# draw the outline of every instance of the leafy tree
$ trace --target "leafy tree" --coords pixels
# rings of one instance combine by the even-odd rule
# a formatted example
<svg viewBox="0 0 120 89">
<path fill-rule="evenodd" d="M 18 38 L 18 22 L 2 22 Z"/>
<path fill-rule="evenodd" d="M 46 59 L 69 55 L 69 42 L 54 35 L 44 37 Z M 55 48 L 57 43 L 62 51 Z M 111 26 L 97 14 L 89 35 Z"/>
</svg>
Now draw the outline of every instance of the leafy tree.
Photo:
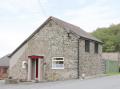
<svg viewBox="0 0 120 89">
<path fill-rule="evenodd" d="M 90 34 L 94 35 L 94 36 L 102 41 L 103 41 L 104 45 L 103 43 L 103 51 L 106 52 L 116 52 L 120 51 L 120 24 L 114 25 L 114 24 L 109 27 L 107 28 L 99 28 L 97 29 L 93 32 Z"/>
</svg>

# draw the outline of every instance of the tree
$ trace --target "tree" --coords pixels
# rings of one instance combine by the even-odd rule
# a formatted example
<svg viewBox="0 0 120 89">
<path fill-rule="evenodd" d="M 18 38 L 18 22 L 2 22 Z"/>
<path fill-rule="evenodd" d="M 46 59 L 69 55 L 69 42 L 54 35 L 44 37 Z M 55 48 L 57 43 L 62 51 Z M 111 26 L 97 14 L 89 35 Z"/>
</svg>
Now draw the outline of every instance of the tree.
<svg viewBox="0 0 120 89">
<path fill-rule="evenodd" d="M 116 52 L 120 51 L 120 24 L 114 25 L 114 24 L 109 27 L 107 28 L 100 28 L 96 29 L 93 33 L 92 31 L 92 35 L 94 35 L 94 36 L 102 41 L 103 41 L 104 45 L 103 43 L 103 51 L 106 52 Z"/>
</svg>

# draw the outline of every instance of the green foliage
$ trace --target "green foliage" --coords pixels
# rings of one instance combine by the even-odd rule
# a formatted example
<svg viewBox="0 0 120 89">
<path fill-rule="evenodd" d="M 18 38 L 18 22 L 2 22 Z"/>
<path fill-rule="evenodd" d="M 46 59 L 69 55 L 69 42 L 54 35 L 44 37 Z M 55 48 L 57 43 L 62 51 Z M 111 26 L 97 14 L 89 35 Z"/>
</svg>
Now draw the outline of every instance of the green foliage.
<svg viewBox="0 0 120 89">
<path fill-rule="evenodd" d="M 104 45 L 103 43 L 103 51 L 106 52 L 116 52 L 120 51 L 120 24 L 116 25 L 111 25 L 110 27 L 106 28 L 98 28 L 96 31 L 92 32 L 92 36 L 93 35 L 102 41 L 103 41 Z"/>
</svg>

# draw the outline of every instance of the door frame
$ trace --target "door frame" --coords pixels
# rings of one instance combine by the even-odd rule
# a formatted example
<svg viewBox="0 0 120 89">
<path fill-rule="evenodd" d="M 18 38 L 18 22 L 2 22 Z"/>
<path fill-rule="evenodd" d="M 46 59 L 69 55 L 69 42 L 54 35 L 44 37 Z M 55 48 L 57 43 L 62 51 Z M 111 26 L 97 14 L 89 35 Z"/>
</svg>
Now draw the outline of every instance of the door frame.
<svg viewBox="0 0 120 89">
<path fill-rule="evenodd" d="M 29 60 L 28 58 L 28 79 L 27 77 L 28 81 L 31 81 L 32 79 L 32 60 L 35 60 L 35 67 L 38 67 L 36 68 L 35 69 L 35 73 L 36 71 L 35 76 L 35 80 L 42 81 L 42 76 L 43 72 L 42 74 L 43 70 L 42 71 L 43 64 L 41 62 L 44 58 L 44 56 L 38 56 L 32 55 L 34 56 L 28 56 Z M 38 60 L 38 65 L 36 65 L 36 60 Z"/>
</svg>

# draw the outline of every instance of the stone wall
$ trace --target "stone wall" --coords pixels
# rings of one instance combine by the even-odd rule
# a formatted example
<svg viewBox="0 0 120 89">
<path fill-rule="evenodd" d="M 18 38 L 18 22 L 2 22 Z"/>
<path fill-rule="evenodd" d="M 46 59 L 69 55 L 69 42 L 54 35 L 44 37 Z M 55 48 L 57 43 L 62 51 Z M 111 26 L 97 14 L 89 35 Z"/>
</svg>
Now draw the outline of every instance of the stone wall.
<svg viewBox="0 0 120 89">
<path fill-rule="evenodd" d="M 117 61 L 119 60 L 119 52 L 103 52 L 102 55 L 102 59 L 106 60 Z"/>
<path fill-rule="evenodd" d="M 77 67 L 78 58 L 77 60 L 78 54 L 77 55 L 78 49 L 78 41 L 75 35 L 71 33 L 69 38 L 66 30 L 63 28 L 62 28 L 53 21 L 52 20 L 47 24 L 31 39 L 26 43 L 27 46 L 23 47 L 25 46 L 21 47 L 25 50 L 22 50 L 22 54 L 21 51 L 20 50 L 15 53 L 12 57 L 10 61 L 10 71 L 9 76 L 11 76 L 16 79 L 27 79 L 27 69 L 23 69 L 22 66 L 22 61 L 29 61 L 28 56 L 35 55 L 42 56 L 40 55 L 44 56 L 44 62 L 46 62 L 46 65 L 43 65 L 43 71 L 42 69 L 43 76 L 43 80 L 52 81 L 60 80 L 73 79 L 77 78 L 77 73 L 78 65 Z M 91 46 L 90 53 L 85 53 L 84 47 L 85 45 L 84 39 L 83 41 L 81 38 L 80 43 L 80 67 L 80 74 L 84 73 L 88 76 L 89 76 L 101 73 L 101 55 L 102 49 L 100 45 L 99 46 L 99 54 L 96 54 L 93 52 L 94 48 L 94 44 L 92 41 L 90 45 Z M 52 69 L 52 58 L 55 57 L 64 57 L 64 64 L 65 68 L 63 69 Z M 14 62 L 13 64 L 14 60 L 18 61 L 15 64 Z M 21 54 L 22 55 L 19 55 L 19 51 Z M 18 53 L 18 56 L 15 55 Z"/>
<path fill-rule="evenodd" d="M 103 64 L 102 66 L 103 61 L 101 57 L 102 53 L 102 45 L 100 44 L 99 43 L 98 50 L 99 48 L 98 53 L 95 53 L 94 50 L 94 41 L 91 41 L 90 44 L 90 52 L 85 52 L 85 40 L 81 40 L 80 43 L 80 55 L 79 53 L 80 57 L 80 77 L 83 73 L 84 74 L 87 76 L 91 76 L 95 75 L 102 74 L 104 70 L 102 68 Z"/>
</svg>

